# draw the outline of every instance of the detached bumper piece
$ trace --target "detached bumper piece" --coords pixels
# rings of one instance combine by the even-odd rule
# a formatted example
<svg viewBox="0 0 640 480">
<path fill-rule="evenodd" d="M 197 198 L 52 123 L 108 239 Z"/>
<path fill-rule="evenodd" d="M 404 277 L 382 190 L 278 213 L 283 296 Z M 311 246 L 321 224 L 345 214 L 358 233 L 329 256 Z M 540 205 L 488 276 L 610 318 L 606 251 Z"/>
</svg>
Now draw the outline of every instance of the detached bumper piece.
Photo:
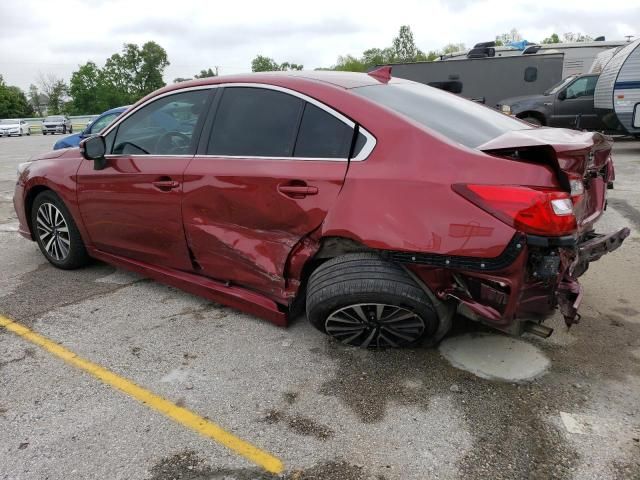
<svg viewBox="0 0 640 480">
<path fill-rule="evenodd" d="M 568 327 L 579 322 L 580 316 L 578 310 L 583 298 L 583 287 L 578 283 L 577 278 L 584 274 L 588 268 L 590 262 L 598 260 L 604 255 L 615 250 L 621 246 L 624 240 L 630 235 L 630 229 L 625 227 L 615 232 L 608 234 L 591 234 L 583 241 L 577 244 L 575 259 L 559 284 L 556 292 L 559 307 L 562 314 Z"/>
</svg>

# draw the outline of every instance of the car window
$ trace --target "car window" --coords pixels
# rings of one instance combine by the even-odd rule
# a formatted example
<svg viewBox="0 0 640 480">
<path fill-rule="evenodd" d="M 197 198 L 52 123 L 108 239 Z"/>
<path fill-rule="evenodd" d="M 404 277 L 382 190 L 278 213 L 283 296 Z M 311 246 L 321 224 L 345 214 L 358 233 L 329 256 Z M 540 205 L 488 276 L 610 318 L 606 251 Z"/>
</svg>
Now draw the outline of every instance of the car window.
<svg viewBox="0 0 640 480">
<path fill-rule="evenodd" d="M 294 157 L 327 158 L 348 158 L 353 136 L 353 129 L 329 113 L 310 103 L 306 103 L 296 142 L 294 153 Z"/>
<path fill-rule="evenodd" d="M 475 148 L 509 131 L 520 130 L 528 128 L 523 122 L 477 103 L 426 85 L 412 82 L 375 85 L 355 88 L 351 91 L 399 113 L 452 140 L 468 147 Z"/>
<path fill-rule="evenodd" d="M 209 90 L 193 90 L 169 95 L 153 101 L 140 109 L 127 118 L 118 126 L 113 143 L 112 154 L 147 155 L 169 155 L 192 154 L 195 150 L 195 142 L 192 136 L 199 118 L 203 112 Z"/>
<path fill-rule="evenodd" d="M 593 96 L 597 80 L 597 76 L 591 76 L 587 77 L 583 77 L 578 79 L 566 89 L 566 98 L 570 99 L 588 96 Z"/>
<path fill-rule="evenodd" d="M 288 157 L 292 155 L 301 112 L 304 104 L 303 99 L 281 92 L 263 88 L 241 87 L 226 87 L 218 108 L 208 144 L 207 153 L 213 155 L 248 156 Z"/>
<path fill-rule="evenodd" d="M 563 88 L 575 78 L 575 76 L 569 76 L 562 80 L 546 91 L 545 90 L 544 95 L 553 95 L 555 94 Z"/>
<path fill-rule="evenodd" d="M 96 134 L 103 130 L 107 126 L 117 117 L 119 116 L 119 113 L 112 113 L 103 116 L 97 120 L 92 124 L 90 128 L 89 133 Z"/>
</svg>

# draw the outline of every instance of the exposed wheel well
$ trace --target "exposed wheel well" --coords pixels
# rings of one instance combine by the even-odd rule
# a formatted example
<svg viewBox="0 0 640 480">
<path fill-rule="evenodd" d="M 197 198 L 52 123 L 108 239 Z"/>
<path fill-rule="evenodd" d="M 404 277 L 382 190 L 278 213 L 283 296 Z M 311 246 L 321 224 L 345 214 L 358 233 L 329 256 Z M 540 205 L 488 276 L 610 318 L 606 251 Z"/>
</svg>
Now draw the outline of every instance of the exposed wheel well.
<svg viewBox="0 0 640 480">
<path fill-rule="evenodd" d="M 520 113 L 516 115 L 517 117 L 518 118 L 523 119 L 528 117 L 533 118 L 537 120 L 544 126 L 547 124 L 545 116 L 539 112 L 535 111 L 526 111 Z"/>
<path fill-rule="evenodd" d="M 45 186 L 41 185 L 36 185 L 29 190 L 25 198 L 24 204 L 25 210 L 26 219 L 31 235 L 32 240 L 35 240 L 33 233 L 33 229 L 32 225 L 31 216 L 32 206 L 34 201 L 38 194 L 44 191 L 51 190 L 51 189 Z"/>
</svg>

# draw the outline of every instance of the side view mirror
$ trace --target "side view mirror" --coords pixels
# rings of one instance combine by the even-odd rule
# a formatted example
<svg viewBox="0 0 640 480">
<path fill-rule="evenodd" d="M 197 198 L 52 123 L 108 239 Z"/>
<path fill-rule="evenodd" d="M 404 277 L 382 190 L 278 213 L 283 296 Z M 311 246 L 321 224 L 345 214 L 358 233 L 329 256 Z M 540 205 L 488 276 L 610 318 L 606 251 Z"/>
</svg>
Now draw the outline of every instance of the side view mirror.
<svg viewBox="0 0 640 480">
<path fill-rule="evenodd" d="M 105 157 L 106 151 L 106 144 L 104 138 L 98 135 L 86 138 L 81 141 L 79 145 L 80 153 L 85 159 L 94 161 L 94 169 L 99 170 L 104 169 L 106 165 Z"/>
<path fill-rule="evenodd" d="M 562 101 L 566 99 L 567 97 L 566 90 L 562 90 L 558 95 L 558 100 Z"/>
</svg>

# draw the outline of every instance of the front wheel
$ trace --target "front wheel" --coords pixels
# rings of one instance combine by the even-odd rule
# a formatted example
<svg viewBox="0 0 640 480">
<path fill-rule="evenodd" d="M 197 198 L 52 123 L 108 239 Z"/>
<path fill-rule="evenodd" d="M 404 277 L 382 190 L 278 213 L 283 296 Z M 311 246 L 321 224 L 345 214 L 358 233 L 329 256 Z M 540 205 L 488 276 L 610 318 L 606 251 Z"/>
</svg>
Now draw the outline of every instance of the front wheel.
<svg viewBox="0 0 640 480">
<path fill-rule="evenodd" d="M 521 119 L 527 122 L 536 126 L 542 126 L 542 122 L 537 118 L 528 116 L 521 118 Z"/>
<path fill-rule="evenodd" d="M 31 208 L 31 227 L 40 249 L 49 262 L 58 268 L 65 269 L 74 269 L 85 265 L 90 261 L 78 229 L 70 213 L 60 198 L 53 191 L 44 191 L 37 195 Z"/>
<path fill-rule="evenodd" d="M 69 131 L 70 134 L 74 133 L 73 132 L 73 128 L 74 127 L 70 126 Z"/>
<path fill-rule="evenodd" d="M 384 260 L 375 254 L 358 253 L 337 257 L 323 264 L 314 271 L 309 279 L 307 293 L 307 317 L 314 327 L 345 344 L 364 348 L 387 347 L 404 347 L 414 345 L 435 333 L 439 323 L 437 314 L 427 294 L 401 266 Z"/>
</svg>

